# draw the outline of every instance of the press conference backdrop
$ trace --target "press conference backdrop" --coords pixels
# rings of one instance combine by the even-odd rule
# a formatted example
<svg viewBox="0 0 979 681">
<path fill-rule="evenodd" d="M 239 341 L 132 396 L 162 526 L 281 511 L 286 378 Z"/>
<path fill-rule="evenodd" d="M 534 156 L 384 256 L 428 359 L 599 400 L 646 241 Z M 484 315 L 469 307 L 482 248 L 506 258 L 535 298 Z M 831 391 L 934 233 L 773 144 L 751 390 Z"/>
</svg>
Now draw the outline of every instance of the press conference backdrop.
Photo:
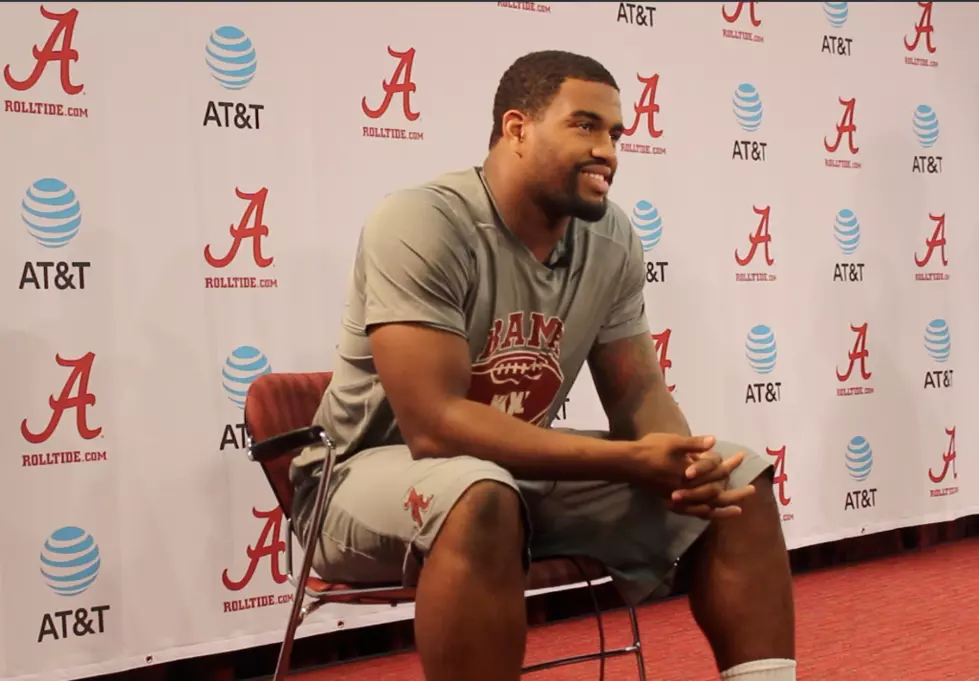
<svg viewBox="0 0 979 681">
<path fill-rule="evenodd" d="M 389 192 L 481 161 L 486 152 L 495 84 L 515 57 L 542 47 L 573 50 L 602 60 L 619 81 L 625 126 L 612 196 L 630 216 L 646 253 L 647 309 L 667 383 L 695 429 L 748 445 L 773 462 L 785 534 L 791 547 L 954 518 L 979 510 L 976 426 L 979 283 L 976 190 L 979 185 L 979 8 L 969 3 L 509 3 L 4 5 L 0 10 L 0 150 L 0 271 L 3 275 L 2 491 L 5 507 L 0 565 L 0 654 L 4 679 L 68 679 L 276 641 L 282 636 L 291 590 L 283 574 L 283 520 L 259 467 L 244 457 L 242 404 L 250 381 L 266 372 L 330 370 L 355 246 L 364 216 Z M 412 607 L 324 607 L 303 629 L 303 635 L 411 617 Z M 558 424 L 590 428 L 606 425 L 587 371 L 557 413 Z"/>
</svg>

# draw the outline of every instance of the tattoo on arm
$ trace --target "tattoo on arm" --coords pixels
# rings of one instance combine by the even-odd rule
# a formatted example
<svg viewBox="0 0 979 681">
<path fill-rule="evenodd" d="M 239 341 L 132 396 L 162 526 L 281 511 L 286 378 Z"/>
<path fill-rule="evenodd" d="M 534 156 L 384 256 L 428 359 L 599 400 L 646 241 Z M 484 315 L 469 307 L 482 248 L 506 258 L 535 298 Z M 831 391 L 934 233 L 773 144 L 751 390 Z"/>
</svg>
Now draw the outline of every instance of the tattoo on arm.
<svg viewBox="0 0 979 681">
<path fill-rule="evenodd" d="M 688 435 L 690 430 L 685 418 L 666 386 L 651 337 L 645 334 L 594 346 L 587 360 L 601 402 L 608 417 L 611 438 L 635 440 L 651 432 L 670 432 Z"/>
</svg>

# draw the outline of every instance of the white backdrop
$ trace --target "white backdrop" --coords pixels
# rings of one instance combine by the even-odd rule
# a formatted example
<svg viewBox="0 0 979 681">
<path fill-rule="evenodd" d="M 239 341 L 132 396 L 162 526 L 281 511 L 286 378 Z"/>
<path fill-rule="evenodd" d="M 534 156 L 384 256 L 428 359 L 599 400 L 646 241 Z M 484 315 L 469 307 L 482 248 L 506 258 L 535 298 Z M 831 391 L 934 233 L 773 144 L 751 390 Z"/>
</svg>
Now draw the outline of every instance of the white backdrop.
<svg viewBox="0 0 979 681">
<path fill-rule="evenodd" d="M 748 444 L 776 461 L 785 532 L 792 547 L 976 513 L 979 507 L 976 449 L 979 251 L 975 189 L 979 184 L 979 8 L 973 3 L 833 3 L 543 4 L 539 3 L 435 3 L 3 5 L 0 9 L 0 256 L 4 386 L 0 404 L 4 514 L 0 568 L 0 654 L 3 679 L 68 679 L 279 640 L 291 592 L 279 569 L 285 538 L 262 472 L 242 452 L 240 395 L 259 372 L 329 370 L 354 247 L 363 217 L 387 192 L 483 160 L 496 82 L 514 58 L 534 49 L 560 47 L 597 57 L 617 76 L 630 135 L 624 139 L 613 198 L 631 215 L 648 248 L 648 308 L 669 382 L 695 429 Z M 303 635 L 411 616 L 410 608 L 323 608 Z M 600 406 L 586 374 L 573 390 L 563 419 L 572 426 L 603 427 Z"/>
</svg>

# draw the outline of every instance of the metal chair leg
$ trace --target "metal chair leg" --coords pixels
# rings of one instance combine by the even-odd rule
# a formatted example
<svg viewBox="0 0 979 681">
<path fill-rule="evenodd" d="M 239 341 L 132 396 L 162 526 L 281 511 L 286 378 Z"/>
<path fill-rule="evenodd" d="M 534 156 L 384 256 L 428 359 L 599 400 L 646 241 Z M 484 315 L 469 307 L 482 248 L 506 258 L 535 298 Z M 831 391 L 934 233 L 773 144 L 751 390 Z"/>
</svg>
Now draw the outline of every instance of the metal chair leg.
<svg viewBox="0 0 979 681">
<path fill-rule="evenodd" d="M 284 638 L 281 644 L 273 681 L 283 681 L 289 669 L 296 632 L 304 616 L 303 609 L 306 585 L 311 569 L 316 542 L 321 534 L 326 496 L 333 470 L 335 457 L 334 444 L 325 433 L 322 437 L 326 450 L 320 484 L 317 490 L 312 515 L 312 521 L 304 547 L 303 560 L 299 576 L 295 582 L 296 590 Z M 288 537 L 287 541 L 292 541 L 292 537 Z"/>
<path fill-rule="evenodd" d="M 605 635 L 602 616 L 602 611 L 595 591 L 595 587 L 587 576 L 585 571 L 578 560 L 573 559 L 574 563 L 586 581 L 586 587 L 590 595 L 595 612 L 599 636 L 599 681 L 604 681 L 607 655 Z"/>
<path fill-rule="evenodd" d="M 637 615 L 635 608 L 630 605 L 628 611 L 633 638 L 632 648 L 636 657 L 639 681 L 646 681 L 646 674 L 641 646 L 640 633 Z"/>
<path fill-rule="evenodd" d="M 594 607 L 599 636 L 599 652 L 567 657 L 522 667 L 522 675 L 572 664 L 593 660 L 599 660 L 599 681 L 604 681 L 605 675 L 606 658 L 628 653 L 629 649 L 621 649 L 610 651 L 606 650 L 606 644 L 602 611 L 595 592 L 595 586 L 578 560 L 571 558 L 572 563 L 577 567 L 585 582 Z"/>
</svg>

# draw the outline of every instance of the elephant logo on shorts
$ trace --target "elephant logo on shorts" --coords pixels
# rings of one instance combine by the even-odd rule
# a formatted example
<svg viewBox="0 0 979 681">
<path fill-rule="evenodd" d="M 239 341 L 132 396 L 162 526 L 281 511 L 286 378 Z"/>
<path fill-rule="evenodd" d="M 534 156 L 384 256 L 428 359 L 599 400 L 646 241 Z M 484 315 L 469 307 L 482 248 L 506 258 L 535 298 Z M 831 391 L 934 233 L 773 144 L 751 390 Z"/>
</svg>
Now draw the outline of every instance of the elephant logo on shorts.
<svg viewBox="0 0 979 681">
<path fill-rule="evenodd" d="M 406 499 L 404 503 L 403 508 L 409 512 L 413 520 L 418 527 L 422 529 L 423 523 L 422 513 L 428 510 L 433 499 L 433 495 L 429 495 L 427 498 L 419 494 L 413 486 L 409 491 Z"/>
</svg>

